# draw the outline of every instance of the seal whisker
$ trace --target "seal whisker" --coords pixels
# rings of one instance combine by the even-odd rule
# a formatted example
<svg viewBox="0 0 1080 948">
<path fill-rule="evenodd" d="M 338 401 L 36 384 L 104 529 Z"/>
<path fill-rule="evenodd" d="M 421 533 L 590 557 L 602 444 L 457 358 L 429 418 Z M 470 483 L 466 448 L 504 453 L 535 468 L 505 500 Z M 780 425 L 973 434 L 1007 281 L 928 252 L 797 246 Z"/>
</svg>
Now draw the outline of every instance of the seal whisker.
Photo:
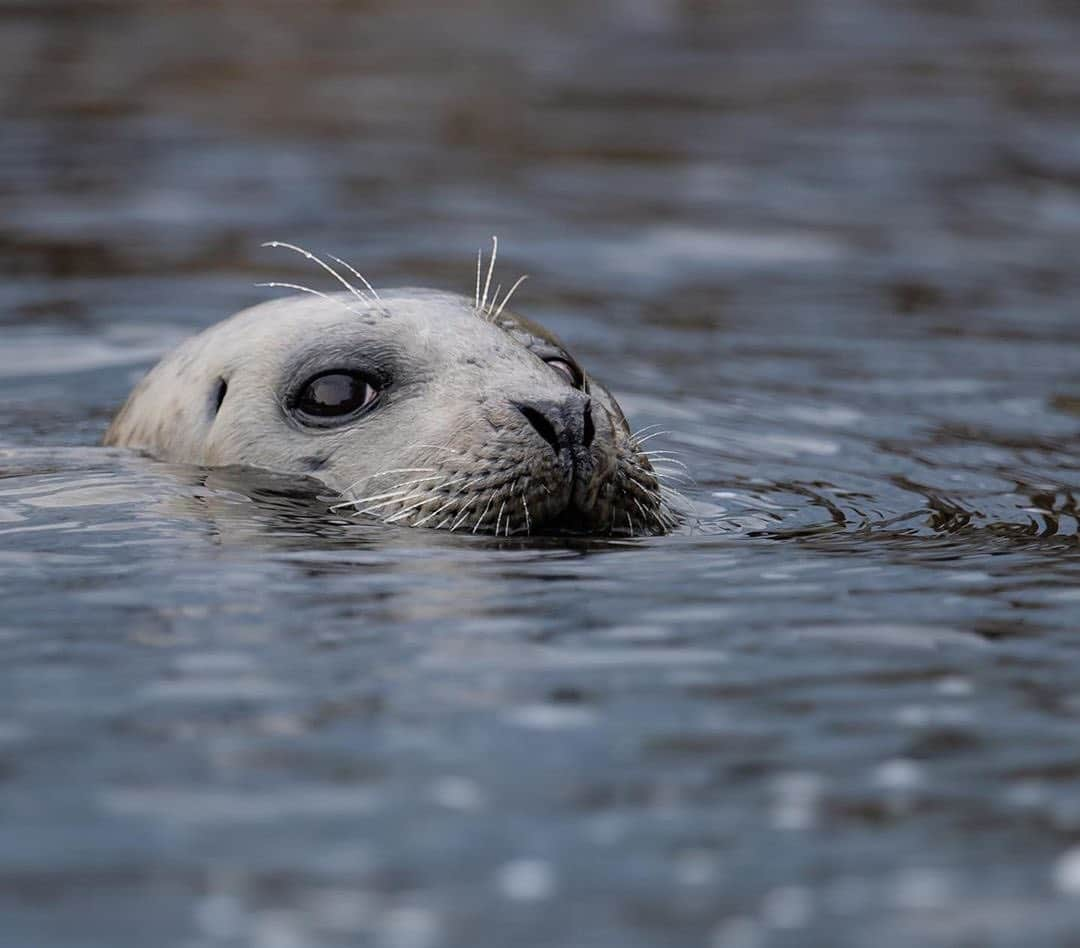
<svg viewBox="0 0 1080 948">
<path fill-rule="evenodd" d="M 643 522 L 647 522 L 650 516 L 650 513 L 646 511 L 646 510 L 637 498 L 632 498 L 635 504 L 638 508 L 643 518 Z M 660 527 L 663 528 L 663 524 L 659 517 L 654 512 L 651 516 Z"/>
<path fill-rule="evenodd" d="M 437 468 L 425 467 L 417 467 L 415 468 L 405 468 L 385 469 L 366 476 L 355 482 L 356 483 L 366 480 L 370 480 L 390 474 L 401 473 L 417 473 L 434 472 L 438 470 Z"/>
<path fill-rule="evenodd" d="M 678 451 L 661 451 L 654 450 L 650 451 L 637 451 L 638 455 L 647 458 L 664 458 L 668 459 L 674 463 L 681 463 L 681 461 L 676 462 L 676 459 L 684 452 Z"/>
<path fill-rule="evenodd" d="M 507 497 L 504 506 L 507 501 L 512 501 L 514 497 L 514 492 L 521 478 L 515 478 L 510 485 L 507 491 Z M 504 535 L 510 537 L 510 528 L 512 517 L 512 507 L 507 513 L 507 518 L 504 527 Z"/>
<path fill-rule="evenodd" d="M 390 491 L 353 499 L 336 504 L 329 509 L 333 510 L 349 506 L 356 507 L 379 499 L 411 493 L 408 488 L 416 484 L 432 480 L 437 480 L 443 475 L 435 475 L 430 477 L 418 479 L 397 485 Z"/>
<path fill-rule="evenodd" d="M 526 535 L 531 535 L 531 519 L 527 502 L 524 490 L 522 490 L 521 495 L 522 505 L 525 518 L 526 528 Z"/>
<path fill-rule="evenodd" d="M 670 480 L 676 483 L 683 484 L 690 483 L 690 478 L 681 472 L 675 471 L 669 471 L 662 468 L 654 467 L 653 472 L 654 476 L 660 481 Z"/>
<path fill-rule="evenodd" d="M 477 257 L 476 279 L 475 298 L 475 305 L 474 307 L 478 313 L 480 309 L 480 288 L 481 278 L 482 256 L 482 248 L 479 247 Z"/>
<path fill-rule="evenodd" d="M 660 496 L 672 496 L 685 499 L 679 490 L 666 485 L 663 484 L 659 485 Z"/>
<path fill-rule="evenodd" d="M 320 291 L 304 286 L 292 283 L 274 281 L 269 282 L 262 282 L 253 284 L 258 287 L 279 288 L 285 288 L 299 291 L 316 296 L 335 304 L 343 307 L 353 314 L 362 316 L 364 313 L 354 308 L 343 301 Z"/>
<path fill-rule="evenodd" d="M 348 507 L 356 508 L 375 500 L 403 495 L 409 493 L 408 489 L 402 489 L 355 499 L 344 501 L 333 505 L 328 509 L 335 511 Z"/>
<path fill-rule="evenodd" d="M 672 482 L 680 488 L 684 488 L 688 486 L 687 482 L 683 481 L 674 481 Z M 673 487 L 669 489 L 674 489 Z"/>
<path fill-rule="evenodd" d="M 417 484 L 428 482 L 434 480 L 438 480 L 445 475 L 440 473 L 436 473 L 420 478 L 416 478 L 395 484 L 395 489 L 403 488 Z"/>
<path fill-rule="evenodd" d="M 495 536 L 497 537 L 499 532 L 499 528 L 505 506 L 505 500 L 501 503 L 497 517 L 495 529 Z M 508 520 L 507 527 L 508 527 L 509 522 Z"/>
<path fill-rule="evenodd" d="M 355 481 L 346 488 L 341 493 L 346 494 L 354 490 L 358 484 L 391 474 L 404 473 L 436 473 L 438 469 L 427 467 L 425 468 L 409 468 L 387 469 L 361 478 Z"/>
<path fill-rule="evenodd" d="M 430 514 L 413 524 L 415 526 L 420 526 L 449 507 L 456 503 L 461 492 L 465 488 L 459 488 L 449 500 L 442 506 Z M 439 490 L 451 484 L 457 483 L 465 479 L 462 478 L 457 481 L 448 481 L 434 490 Z"/>
<path fill-rule="evenodd" d="M 361 281 L 377 302 L 381 302 L 381 298 L 367 278 L 346 261 L 332 254 L 326 254 L 333 260 L 346 268 Z"/>
<path fill-rule="evenodd" d="M 281 247 L 295 252 L 314 262 L 330 274 L 357 298 L 369 306 L 371 302 L 355 287 L 332 267 L 316 255 L 309 251 L 293 244 L 277 241 L 270 241 L 262 244 L 263 247 L 276 248 Z"/>
<path fill-rule="evenodd" d="M 668 430 L 663 430 L 654 432 L 642 438 L 635 439 L 638 446 L 654 438 L 660 436 L 673 434 L 675 432 Z"/>
<path fill-rule="evenodd" d="M 384 518 L 383 522 L 388 524 L 396 522 L 399 519 L 412 511 L 423 506 L 432 501 L 432 491 L 424 492 L 422 499 L 416 503 L 409 506 L 398 511 L 391 516 Z"/>
<path fill-rule="evenodd" d="M 468 474 L 460 477 L 448 479 L 444 479 L 438 484 L 432 487 L 423 489 L 413 492 L 412 497 L 418 497 L 423 495 L 429 500 L 434 500 L 439 493 L 445 489 L 468 479 Z M 438 479 L 444 475 L 439 475 L 433 478 L 425 478 L 424 480 Z"/>
<path fill-rule="evenodd" d="M 630 438 L 635 439 L 647 431 L 658 428 L 662 428 L 663 424 L 649 424 L 631 433 Z"/>
<path fill-rule="evenodd" d="M 651 489 L 631 478 L 631 483 L 644 494 L 647 500 L 655 501 L 660 499 L 660 491 Z M 628 490 L 623 490 L 623 497 L 633 497 L 632 493 Z"/>
<path fill-rule="evenodd" d="M 666 467 L 663 465 L 673 463 L 667 459 L 652 462 L 652 471 L 653 475 L 659 478 L 666 478 L 677 479 L 683 482 L 689 482 L 693 479 L 683 467 L 675 468 Z"/>
<path fill-rule="evenodd" d="M 415 492 L 403 497 L 397 497 L 371 505 L 362 510 L 355 511 L 357 516 L 369 513 L 374 510 L 391 504 L 400 503 L 404 503 L 417 497 L 422 497 L 425 499 L 421 503 L 427 502 L 430 498 L 430 492 L 426 491 Z"/>
<path fill-rule="evenodd" d="M 492 316 L 492 320 L 496 320 L 500 315 L 514 293 L 523 282 L 528 279 L 528 275 L 523 273 L 507 292 L 502 301 Z"/>
<path fill-rule="evenodd" d="M 436 473 L 425 477 L 413 479 L 397 483 L 390 488 L 389 492 L 372 494 L 365 497 L 353 497 L 343 502 L 340 506 L 363 503 L 369 500 L 378 499 L 384 496 L 389 496 L 390 493 L 401 492 L 406 488 L 421 483 L 442 478 L 445 475 Z M 353 490 L 356 486 L 354 483 L 343 495 Z"/>
<path fill-rule="evenodd" d="M 487 513 L 494 498 L 494 494 L 489 494 L 487 503 L 477 520 L 476 524 L 472 531 L 475 534 Z"/>
<path fill-rule="evenodd" d="M 492 277 L 497 256 L 498 243 L 497 236 L 493 234 L 492 239 L 493 248 L 491 254 L 481 302 L 479 309 L 482 316 L 487 305 L 488 293 Z"/>
<path fill-rule="evenodd" d="M 686 502 L 678 492 L 666 487 L 658 482 L 655 488 L 646 485 L 637 480 L 631 475 L 627 474 L 627 479 L 639 489 L 646 499 L 655 505 L 664 518 L 662 521 L 657 514 L 657 522 L 662 529 L 676 522 L 676 518 L 665 509 L 673 503 L 673 497 L 678 505 Z M 622 493 L 624 500 L 628 498 L 634 501 L 642 512 L 645 512 L 637 498 L 624 489 Z"/>
<path fill-rule="evenodd" d="M 450 528 L 450 533 L 454 532 L 457 528 L 464 521 L 465 516 L 469 509 L 476 500 L 476 496 L 474 496 L 464 506 L 459 513 L 459 517 Z"/>
<path fill-rule="evenodd" d="M 624 474 L 627 480 L 634 484 L 647 494 L 656 494 L 656 489 L 634 477 L 634 473 L 646 473 L 642 471 L 625 471 Z"/>
<path fill-rule="evenodd" d="M 689 470 L 684 462 L 676 458 L 669 456 L 664 452 L 655 452 L 649 453 L 647 452 L 642 454 L 649 458 L 652 465 L 661 464 L 673 464 L 689 474 Z"/>
<path fill-rule="evenodd" d="M 692 505 L 688 498 L 679 491 L 661 484 L 660 491 L 661 502 L 668 508 L 682 508 L 684 511 L 692 509 Z M 678 518 L 674 514 L 669 512 L 668 517 L 670 523 L 676 523 Z"/>
<path fill-rule="evenodd" d="M 463 487 L 454 492 L 453 496 L 442 506 L 432 513 L 413 524 L 413 526 L 419 526 L 423 524 L 433 517 L 450 507 L 458 501 L 462 492 L 465 488 Z M 441 529 L 442 525 L 453 518 L 456 514 L 452 513 L 436 525 L 434 529 Z M 465 487 L 470 486 L 466 483 Z"/>
</svg>

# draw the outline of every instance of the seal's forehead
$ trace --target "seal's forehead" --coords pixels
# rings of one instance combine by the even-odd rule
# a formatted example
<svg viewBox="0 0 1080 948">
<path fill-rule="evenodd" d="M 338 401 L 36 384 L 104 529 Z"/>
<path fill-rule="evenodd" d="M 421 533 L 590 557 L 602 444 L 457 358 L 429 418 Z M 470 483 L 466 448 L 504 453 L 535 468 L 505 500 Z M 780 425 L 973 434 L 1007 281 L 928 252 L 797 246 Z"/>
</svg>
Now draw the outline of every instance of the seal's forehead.
<svg viewBox="0 0 1080 948">
<path fill-rule="evenodd" d="M 482 322 L 472 309 L 471 301 L 458 295 L 424 290 L 404 290 L 382 291 L 379 298 L 361 297 L 348 293 L 296 296 L 272 300 L 249 309 L 211 329 L 208 334 L 216 336 L 215 342 L 248 350 L 261 347 L 267 354 L 276 349 L 288 348 L 304 341 L 330 338 L 341 339 L 385 338 L 391 336 L 418 342 L 430 333 L 444 332 L 449 328 L 461 333 Z"/>
<path fill-rule="evenodd" d="M 341 337 L 375 337 L 405 333 L 414 342 L 432 336 L 451 338 L 491 336 L 493 330 L 500 330 L 527 348 L 564 348 L 556 336 L 543 327 L 508 310 L 495 317 L 477 310 L 473 299 L 457 294 L 421 288 L 381 290 L 377 299 L 344 293 L 286 298 L 272 301 L 253 307 L 221 325 L 228 328 L 228 334 L 252 344 L 261 338 L 271 341 L 287 336 L 297 339 L 326 334 Z"/>
<path fill-rule="evenodd" d="M 212 354 L 211 374 L 238 370 L 292 374 L 338 361 L 366 360 L 407 365 L 418 371 L 430 371 L 440 364 L 468 359 L 474 364 L 499 363 L 515 350 L 525 350 L 542 359 L 567 353 L 557 338 L 538 324 L 507 310 L 496 315 L 478 312 L 473 298 L 428 289 L 406 288 L 380 291 L 378 298 L 361 298 L 353 294 L 311 295 L 273 300 L 246 311 L 207 332 L 203 338 L 206 354 Z"/>
<path fill-rule="evenodd" d="M 508 309 L 498 311 L 497 315 L 489 311 L 478 310 L 473 299 L 461 295 L 426 289 L 406 288 L 382 293 L 382 299 L 389 314 L 403 318 L 416 318 L 437 328 L 449 322 L 461 319 L 466 321 L 464 332 L 484 324 L 495 327 L 529 349 L 560 350 L 565 348 L 556 335 L 540 325 Z"/>
</svg>

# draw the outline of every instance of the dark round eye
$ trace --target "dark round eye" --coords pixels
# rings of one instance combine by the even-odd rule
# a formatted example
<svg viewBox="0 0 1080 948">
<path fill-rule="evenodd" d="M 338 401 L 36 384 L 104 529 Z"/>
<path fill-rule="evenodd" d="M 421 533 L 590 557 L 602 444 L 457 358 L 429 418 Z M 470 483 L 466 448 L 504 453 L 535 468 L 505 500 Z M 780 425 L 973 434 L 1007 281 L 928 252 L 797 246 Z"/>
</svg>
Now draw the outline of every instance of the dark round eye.
<svg viewBox="0 0 1080 948">
<path fill-rule="evenodd" d="M 295 403 L 295 411 L 304 419 L 317 424 L 351 415 L 371 404 L 380 392 L 373 383 L 359 373 L 340 371 L 331 371 L 308 380 L 300 390 Z"/>
<path fill-rule="evenodd" d="M 568 361 L 560 358 L 545 359 L 545 362 L 566 378 L 569 383 L 576 388 L 581 388 L 583 384 L 583 378 L 579 369 Z"/>
</svg>

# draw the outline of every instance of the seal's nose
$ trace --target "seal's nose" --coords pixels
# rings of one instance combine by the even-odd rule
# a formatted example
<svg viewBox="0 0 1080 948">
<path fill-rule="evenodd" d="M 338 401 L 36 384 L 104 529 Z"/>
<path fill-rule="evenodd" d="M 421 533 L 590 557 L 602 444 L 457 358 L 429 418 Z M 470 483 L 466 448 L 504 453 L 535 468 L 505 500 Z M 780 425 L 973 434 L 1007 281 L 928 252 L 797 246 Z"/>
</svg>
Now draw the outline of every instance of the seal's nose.
<svg viewBox="0 0 1080 948">
<path fill-rule="evenodd" d="M 533 428 L 552 448 L 558 454 L 564 449 L 572 451 L 577 446 L 589 448 L 596 434 L 591 412 L 591 400 L 586 396 L 579 396 L 562 401 L 550 400 L 512 403 Z"/>
<path fill-rule="evenodd" d="M 515 405 L 521 413 L 535 430 L 552 448 L 556 453 L 560 452 L 562 439 L 556 426 L 547 416 L 543 409 L 535 405 L 527 405 L 519 403 Z"/>
</svg>

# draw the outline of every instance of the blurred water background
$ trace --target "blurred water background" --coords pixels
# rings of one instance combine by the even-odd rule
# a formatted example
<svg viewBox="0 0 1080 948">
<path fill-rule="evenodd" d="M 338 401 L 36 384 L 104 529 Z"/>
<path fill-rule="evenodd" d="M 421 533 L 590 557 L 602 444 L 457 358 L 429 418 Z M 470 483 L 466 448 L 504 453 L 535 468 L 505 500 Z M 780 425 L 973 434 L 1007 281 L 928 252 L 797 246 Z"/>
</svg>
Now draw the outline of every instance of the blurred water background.
<svg viewBox="0 0 1080 948">
<path fill-rule="evenodd" d="M 1066 0 L 587 0 L 583 2 L 1 0 L 0 38 L 0 943 L 6 948 L 503 948 L 1068 945 L 1080 939 L 1080 454 L 1080 9 Z M 179 468 L 98 446 L 108 420 L 140 373 L 177 340 L 269 295 L 257 280 L 319 281 L 319 273 L 260 242 L 285 239 L 349 258 L 378 285 L 423 284 L 471 293 L 475 250 L 500 235 L 502 273 L 530 272 L 516 308 L 553 328 L 619 396 L 634 425 L 658 424 L 691 472 L 704 522 L 668 538 L 629 541 L 495 540 L 346 522 L 286 478 Z"/>
</svg>

